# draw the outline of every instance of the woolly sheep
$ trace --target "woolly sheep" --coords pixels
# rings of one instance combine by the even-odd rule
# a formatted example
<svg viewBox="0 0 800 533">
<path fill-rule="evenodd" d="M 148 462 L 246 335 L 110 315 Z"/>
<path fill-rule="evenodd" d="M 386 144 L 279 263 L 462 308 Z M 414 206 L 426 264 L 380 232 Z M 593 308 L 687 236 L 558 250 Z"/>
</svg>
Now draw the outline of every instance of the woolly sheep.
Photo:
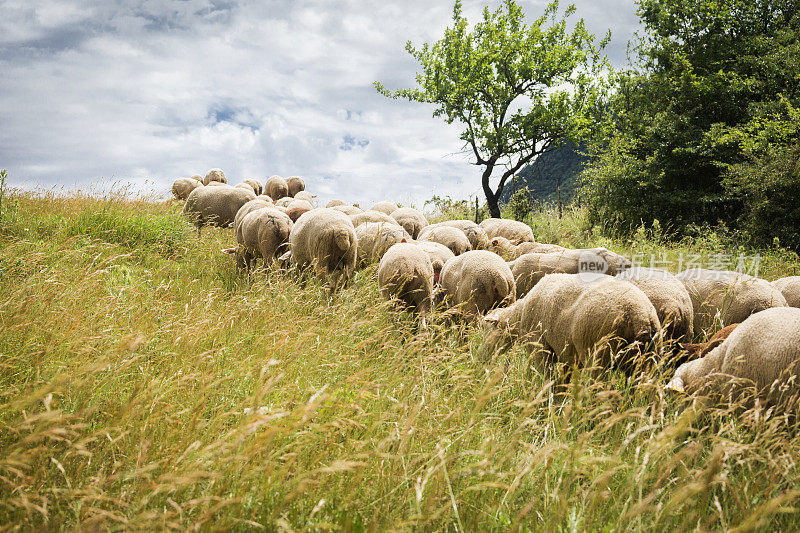
<svg viewBox="0 0 800 533">
<path fill-rule="evenodd" d="M 391 202 L 386 201 L 382 201 L 377 203 L 370 208 L 370 211 L 376 211 L 384 213 L 387 215 L 391 215 L 394 211 L 398 209 L 397 205 Z"/>
<path fill-rule="evenodd" d="M 286 207 L 294 201 L 294 198 L 290 196 L 285 196 L 275 201 L 275 205 L 282 207 Z"/>
<path fill-rule="evenodd" d="M 788 399 L 787 405 L 796 408 L 800 382 L 797 378 L 800 355 L 800 309 L 792 307 L 777 307 L 756 312 L 741 323 L 727 339 L 704 357 L 681 365 L 668 385 L 667 390 L 678 392 L 720 393 L 737 401 L 742 393 L 752 392 L 754 387 L 758 398 L 770 406 L 784 399 Z M 745 405 L 751 405 L 752 397 L 748 397 Z"/>
<path fill-rule="evenodd" d="M 342 212 L 349 216 L 361 213 L 363 213 L 363 210 L 357 207 L 349 205 L 337 205 L 332 207 L 332 209 Z"/>
<path fill-rule="evenodd" d="M 422 250 L 413 244 L 402 242 L 391 246 L 381 258 L 378 269 L 378 280 L 382 296 L 389 301 L 393 300 L 418 312 L 423 315 L 428 313 L 431 309 L 434 273 L 429 256 Z"/>
<path fill-rule="evenodd" d="M 288 187 L 288 196 L 295 197 L 298 192 L 305 190 L 305 183 L 302 177 L 296 176 L 291 176 L 285 179 Z"/>
<path fill-rule="evenodd" d="M 203 176 L 202 176 L 198 174 L 194 174 L 196 175 L 192 175 L 190 179 L 193 179 L 202 183 L 203 181 Z"/>
<path fill-rule="evenodd" d="M 209 185 L 209 183 L 214 182 L 227 183 L 227 179 L 224 173 L 221 169 L 216 168 L 209 170 L 203 179 L 203 185 Z"/>
<path fill-rule="evenodd" d="M 225 187 L 234 188 L 224 182 L 216 181 L 211 181 L 205 186 L 210 187 Z"/>
<path fill-rule="evenodd" d="M 341 200 L 333 199 L 328 202 L 325 207 L 328 208 L 332 208 L 336 206 L 347 206 L 347 204 Z"/>
<path fill-rule="evenodd" d="M 356 226 L 355 231 L 358 240 L 357 263 L 360 266 L 365 266 L 374 262 L 378 262 L 389 248 L 393 245 L 402 241 L 409 241 L 412 239 L 403 228 L 396 224 L 384 222 L 366 222 Z"/>
<path fill-rule="evenodd" d="M 360 212 L 349 216 L 355 227 L 366 222 L 383 222 L 398 225 L 396 221 L 388 215 L 382 212 L 370 210 L 371 211 Z"/>
<path fill-rule="evenodd" d="M 277 204 L 277 201 L 289 195 L 289 190 L 288 185 L 285 179 L 277 175 L 272 175 L 265 183 L 266 192 Z"/>
<path fill-rule="evenodd" d="M 245 203 L 237 212 L 234 218 L 233 225 L 236 230 L 239 226 L 242 219 L 250 213 L 256 210 L 264 208 L 274 207 L 275 205 L 271 203 L 257 197 Z"/>
<path fill-rule="evenodd" d="M 444 295 L 444 303 L 449 307 L 457 307 L 458 311 L 466 317 L 471 318 L 481 315 L 495 307 L 509 305 L 515 301 L 515 285 L 513 276 L 506 262 L 496 254 L 483 250 L 465 252 L 448 261 L 441 271 L 440 280 Z"/>
<path fill-rule="evenodd" d="M 518 221 L 506 219 L 494 218 L 489 218 L 481 222 L 480 225 L 486 232 L 489 239 L 498 236 L 506 237 L 513 242 L 535 242 L 533 231 L 528 225 Z"/>
<path fill-rule="evenodd" d="M 266 265 L 276 260 L 286 250 L 293 224 L 289 217 L 277 209 L 266 207 L 251 212 L 244 216 L 236 228 L 237 247 L 233 250 L 237 258 L 237 264 L 242 268 L 251 268 L 253 260 L 259 257 L 263 258 Z"/>
<path fill-rule="evenodd" d="M 410 234 L 412 238 L 416 239 L 421 229 L 429 224 L 424 215 L 419 211 L 413 208 L 399 208 L 393 211 L 390 216 Z"/>
<path fill-rule="evenodd" d="M 257 195 L 259 194 L 259 193 L 254 186 L 249 183 L 243 181 L 243 182 L 240 183 L 234 186 L 236 188 L 245 188 L 252 191 Z"/>
<path fill-rule="evenodd" d="M 579 274 L 579 262 L 577 257 L 558 253 L 529 253 L 521 256 L 513 262 L 508 262 L 515 280 L 517 298 L 522 298 L 538 283 L 548 274 L 558 273 Z"/>
<path fill-rule="evenodd" d="M 355 267 L 358 242 L 352 222 L 348 216 L 336 210 L 324 208 L 308 211 L 297 220 L 290 235 L 290 242 L 293 264 L 299 267 L 312 266 L 318 276 L 326 278 L 332 291 L 342 282 L 347 283 Z"/>
<path fill-rule="evenodd" d="M 175 198 L 179 200 L 186 200 L 191 192 L 198 187 L 203 186 L 201 182 L 191 178 L 178 178 L 173 183 L 171 190 Z"/>
<path fill-rule="evenodd" d="M 255 198 L 255 194 L 250 190 L 224 186 L 226 187 L 199 187 L 192 191 L 188 197 L 184 209 L 184 213 L 196 226 L 199 233 L 203 225 L 215 225 L 224 228 L 233 222 L 238 211 L 244 204 Z"/>
<path fill-rule="evenodd" d="M 286 214 L 290 217 L 293 222 L 297 220 L 301 215 L 313 209 L 313 206 L 308 201 L 295 199 L 290 203 L 286 206 Z"/>
<path fill-rule="evenodd" d="M 723 326 L 734 323 L 741 323 L 752 314 L 773 307 L 786 306 L 786 301 L 781 292 L 767 281 L 744 274 L 730 271 L 717 271 L 698 268 L 694 268 L 683 271 L 675 276 L 685 284 L 692 300 L 694 315 L 693 334 L 698 335 L 714 323 L 718 316 Z"/>
<path fill-rule="evenodd" d="M 788 306 L 795 307 L 800 307 L 800 276 L 792 276 L 788 277 L 785 277 L 772 282 L 772 285 L 780 291 L 784 297 Z"/>
<path fill-rule="evenodd" d="M 304 200 L 311 204 L 313 209 L 315 203 L 315 199 L 314 201 L 315 196 L 305 190 L 301 190 L 296 193 L 293 197 L 297 200 Z"/>
<path fill-rule="evenodd" d="M 435 224 L 438 226 L 446 226 L 453 227 L 462 231 L 469 240 L 473 250 L 483 249 L 484 250 L 488 249 L 488 245 L 489 239 L 485 231 L 481 226 L 470 220 L 463 219 L 449 220 Z"/>
<path fill-rule="evenodd" d="M 560 245 L 542 243 L 526 242 L 516 244 L 504 237 L 498 236 L 490 239 L 487 249 L 496 253 L 508 261 L 513 261 L 525 254 L 530 253 L 547 253 L 566 250 Z"/>
<path fill-rule="evenodd" d="M 261 195 L 263 192 L 263 187 L 261 183 L 257 180 L 253 178 L 249 178 L 242 181 L 244 182 L 242 183 L 246 183 L 253 187 L 254 192 L 258 195 Z"/>
<path fill-rule="evenodd" d="M 267 201 L 273 204 L 275 204 L 274 203 L 273 199 L 269 196 L 265 194 L 261 193 L 263 194 L 258 195 L 257 198 L 262 200 Z"/>
<path fill-rule="evenodd" d="M 434 226 L 428 226 L 419 232 L 418 239 L 421 241 L 430 241 L 437 242 L 446 246 L 457 256 L 472 250 L 471 242 L 462 231 L 450 226 L 445 226 L 438 225 Z"/>
<path fill-rule="evenodd" d="M 490 327 L 489 338 L 490 345 L 497 345 L 502 341 L 521 337 L 527 350 L 533 352 L 536 343 L 540 343 L 547 351 L 543 354 L 537 350 L 536 361 L 542 365 L 554 356 L 557 361 L 575 367 L 585 366 L 595 352 L 601 368 L 610 368 L 613 362 L 629 372 L 635 360 L 630 348 L 638 351 L 641 345 L 651 342 L 661 328 L 655 308 L 644 293 L 629 282 L 605 275 L 548 274 L 525 297 L 509 307 L 494 310 L 484 318 Z"/>
<path fill-rule="evenodd" d="M 447 247 L 439 243 L 431 241 L 415 241 L 416 245 L 429 256 L 433 268 L 434 276 L 434 283 L 439 284 L 441 271 L 447 261 L 454 258 L 455 254 Z"/>
<path fill-rule="evenodd" d="M 625 271 L 617 275 L 617 278 L 629 281 L 643 291 L 654 305 L 660 321 L 665 330 L 665 338 L 673 340 L 685 340 L 690 341 L 693 337 L 693 330 L 694 312 L 691 298 L 683 283 L 667 271 L 653 268 L 637 267 Z"/>
</svg>

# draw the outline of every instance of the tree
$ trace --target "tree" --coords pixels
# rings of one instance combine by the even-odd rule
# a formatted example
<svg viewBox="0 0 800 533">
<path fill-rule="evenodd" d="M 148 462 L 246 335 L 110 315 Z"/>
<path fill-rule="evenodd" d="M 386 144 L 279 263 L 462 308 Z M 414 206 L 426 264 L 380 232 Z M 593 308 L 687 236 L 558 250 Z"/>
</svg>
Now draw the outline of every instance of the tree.
<svg viewBox="0 0 800 533">
<path fill-rule="evenodd" d="M 443 117 L 447 123 L 458 122 L 466 126 L 460 136 L 468 153 L 471 149 L 475 165 L 484 166 L 481 181 L 491 216 L 500 217 L 498 199 L 507 180 L 526 164 L 546 151 L 567 141 L 577 144 L 590 135 L 603 88 L 599 75 L 608 65 L 602 52 L 610 40 L 610 32 L 597 44 L 580 19 L 569 32 L 567 20 L 576 10 L 571 4 L 560 18 L 558 0 L 553 0 L 540 18 L 526 26 L 522 8 L 512 0 L 507 0 L 494 12 L 484 8 L 483 19 L 470 30 L 457 0 L 453 10 L 453 26 L 446 29 L 442 40 L 416 48 L 408 41 L 405 49 L 420 63 L 421 71 L 416 75 L 417 88 L 390 91 L 376 81 L 375 88 L 384 96 L 435 105 L 434 117 Z M 503 169 L 497 187 L 494 191 L 489 182 L 496 167 Z"/>
<path fill-rule="evenodd" d="M 782 95 L 796 106 L 800 95 L 800 78 L 796 77 L 800 64 L 800 19 L 796 0 L 637 0 L 645 34 L 635 45 L 638 62 L 631 71 L 618 74 L 615 94 L 608 105 L 614 128 L 596 153 L 599 157 L 587 173 L 589 180 L 587 193 L 594 221 L 627 232 L 658 219 L 674 234 L 679 235 L 692 225 L 724 223 L 735 227 L 749 210 L 747 197 L 724 180 L 725 169 L 748 158 L 738 136 L 722 134 L 776 113 Z"/>
</svg>

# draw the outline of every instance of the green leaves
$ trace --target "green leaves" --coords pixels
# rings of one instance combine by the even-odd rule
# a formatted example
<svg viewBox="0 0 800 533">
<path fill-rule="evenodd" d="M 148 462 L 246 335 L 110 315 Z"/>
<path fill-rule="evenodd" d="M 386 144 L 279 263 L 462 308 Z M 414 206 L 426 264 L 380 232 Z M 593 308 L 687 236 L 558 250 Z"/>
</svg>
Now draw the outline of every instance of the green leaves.
<svg viewBox="0 0 800 533">
<path fill-rule="evenodd" d="M 381 94 L 390 98 L 435 104 L 433 117 L 441 117 L 448 123 L 458 122 L 465 125 L 460 137 L 474 156 L 476 164 L 486 167 L 482 179 L 490 209 L 499 216 L 495 202 L 507 178 L 532 159 L 563 139 L 579 142 L 590 134 L 592 122 L 589 118 L 603 93 L 604 85 L 599 75 L 609 66 L 602 53 L 608 42 L 610 34 L 597 44 L 581 20 L 570 31 L 566 21 L 576 10 L 571 4 L 560 17 L 558 0 L 550 2 L 541 16 L 529 25 L 525 23 L 523 9 L 513 0 L 507 0 L 496 11 L 484 9 L 482 19 L 471 29 L 462 13 L 460 1 L 454 3 L 452 26 L 447 28 L 441 41 L 416 47 L 409 42 L 405 48 L 420 64 L 416 88 L 391 91 L 376 81 L 374 85 Z M 492 192 L 488 185 L 494 167 L 499 164 L 504 167 L 497 192 Z"/>
</svg>

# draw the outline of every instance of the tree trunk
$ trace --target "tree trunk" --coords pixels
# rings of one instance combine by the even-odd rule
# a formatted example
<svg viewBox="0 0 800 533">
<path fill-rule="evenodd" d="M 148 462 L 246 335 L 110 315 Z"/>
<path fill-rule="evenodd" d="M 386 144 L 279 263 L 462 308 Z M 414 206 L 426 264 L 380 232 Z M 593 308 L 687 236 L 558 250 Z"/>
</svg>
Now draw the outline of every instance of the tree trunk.
<svg viewBox="0 0 800 533">
<path fill-rule="evenodd" d="M 482 187 L 487 200 L 487 205 L 491 218 L 501 218 L 500 209 L 499 211 L 498 201 L 501 190 L 498 190 L 496 194 L 491 188 L 489 184 L 489 178 L 493 170 L 493 164 L 487 164 L 482 176 Z"/>
</svg>

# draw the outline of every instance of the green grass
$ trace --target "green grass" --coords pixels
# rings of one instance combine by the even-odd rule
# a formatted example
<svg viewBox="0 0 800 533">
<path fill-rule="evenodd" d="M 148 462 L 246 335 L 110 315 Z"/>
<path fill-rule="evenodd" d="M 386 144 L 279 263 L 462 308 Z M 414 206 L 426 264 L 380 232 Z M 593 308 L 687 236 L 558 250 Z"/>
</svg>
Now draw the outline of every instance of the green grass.
<svg viewBox="0 0 800 533">
<path fill-rule="evenodd" d="M 378 294 L 374 267 L 360 272 L 350 286 L 333 296 L 316 280 L 301 282 L 280 270 L 241 275 L 221 249 L 233 243 L 232 230 L 206 229 L 199 239 L 180 215 L 180 205 L 120 197 L 56 196 L 13 192 L 3 200 L 0 231 L 0 526 L 25 529 L 104 528 L 117 529 L 327 529 L 572 530 L 793 529 L 798 520 L 799 453 L 795 435 L 776 420 L 664 397 L 667 369 L 658 369 L 634 382 L 614 373 L 598 381 L 580 372 L 568 387 L 560 387 L 519 348 L 487 355 L 481 327 L 451 324 L 435 316 L 425 331 L 409 316 L 390 313 Z M 605 245 L 618 251 L 713 252 L 719 247 L 712 237 L 675 246 L 649 234 L 627 242 L 610 241 L 585 229 L 580 211 L 569 211 L 561 221 L 544 212 L 529 221 L 540 239 L 572 245 Z M 763 258 L 772 277 L 797 271 L 797 258 L 779 250 L 767 250 Z"/>
</svg>

